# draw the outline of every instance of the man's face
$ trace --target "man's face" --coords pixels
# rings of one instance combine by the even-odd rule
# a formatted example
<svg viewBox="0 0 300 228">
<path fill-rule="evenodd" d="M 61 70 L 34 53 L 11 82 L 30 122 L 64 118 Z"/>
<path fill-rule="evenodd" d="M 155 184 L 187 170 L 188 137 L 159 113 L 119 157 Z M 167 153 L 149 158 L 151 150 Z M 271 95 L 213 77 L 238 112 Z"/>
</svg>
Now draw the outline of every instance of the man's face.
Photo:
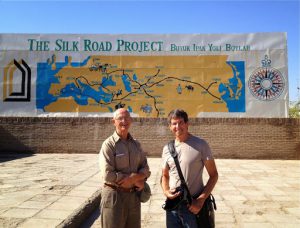
<svg viewBox="0 0 300 228">
<path fill-rule="evenodd" d="M 132 120 L 128 111 L 124 109 L 121 109 L 117 111 L 116 116 L 113 120 L 117 132 L 120 133 L 128 132 L 129 129 L 132 122 Z"/>
<path fill-rule="evenodd" d="M 171 132 L 172 130 L 172 132 L 176 137 L 185 136 L 187 133 L 188 135 L 188 123 L 189 122 L 185 123 L 183 118 L 172 118 L 171 120 L 170 127 L 169 125 Z"/>
</svg>

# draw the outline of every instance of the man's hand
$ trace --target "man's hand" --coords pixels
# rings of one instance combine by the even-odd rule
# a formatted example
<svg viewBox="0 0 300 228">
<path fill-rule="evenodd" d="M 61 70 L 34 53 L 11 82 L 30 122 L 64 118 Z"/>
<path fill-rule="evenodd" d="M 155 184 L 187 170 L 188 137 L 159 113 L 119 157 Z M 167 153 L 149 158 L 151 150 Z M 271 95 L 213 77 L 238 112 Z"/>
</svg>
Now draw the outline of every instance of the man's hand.
<svg viewBox="0 0 300 228">
<path fill-rule="evenodd" d="M 134 185 L 133 180 L 131 176 L 127 176 L 125 177 L 116 183 L 121 187 L 126 188 L 128 188 L 128 189 L 133 187 Z"/>
<path fill-rule="evenodd" d="M 204 198 L 200 198 L 196 199 L 193 199 L 192 204 L 190 205 L 188 205 L 188 209 L 194 214 L 198 214 L 202 208 L 204 204 L 205 200 Z"/>
<path fill-rule="evenodd" d="M 131 174 L 124 177 L 124 178 L 117 182 L 117 184 L 121 187 L 126 188 L 130 188 L 137 187 L 139 192 L 141 190 L 144 188 L 144 184 L 145 178 L 144 174 L 131 173 Z"/>
<path fill-rule="evenodd" d="M 168 189 L 170 190 L 166 190 L 164 193 L 167 198 L 172 199 L 176 198 L 177 197 L 182 193 L 179 191 L 176 192 L 176 189 L 170 189 L 172 190 Z"/>
<path fill-rule="evenodd" d="M 136 189 L 137 187 L 137 191 L 140 191 L 144 189 L 144 183 L 146 183 L 142 180 L 143 181 L 137 181 L 135 184 Z"/>
</svg>

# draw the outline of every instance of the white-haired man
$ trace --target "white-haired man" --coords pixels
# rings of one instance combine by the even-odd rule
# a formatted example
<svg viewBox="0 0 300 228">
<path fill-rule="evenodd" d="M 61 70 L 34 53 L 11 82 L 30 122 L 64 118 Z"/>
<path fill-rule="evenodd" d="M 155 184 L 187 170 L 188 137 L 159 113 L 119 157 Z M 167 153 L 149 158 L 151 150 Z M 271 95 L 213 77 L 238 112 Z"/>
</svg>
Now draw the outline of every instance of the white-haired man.
<svg viewBox="0 0 300 228">
<path fill-rule="evenodd" d="M 146 156 L 142 149 L 140 144 L 137 140 L 133 139 L 129 132 L 132 121 L 130 114 L 126 109 L 120 108 L 115 111 L 112 121 L 115 127 L 115 132 L 103 142 L 99 156 L 100 164 L 100 168 L 104 185 L 102 189 L 100 206 L 101 228 L 141 228 L 141 203 L 136 191 L 144 189 L 144 181 L 150 176 L 150 172 Z"/>
</svg>

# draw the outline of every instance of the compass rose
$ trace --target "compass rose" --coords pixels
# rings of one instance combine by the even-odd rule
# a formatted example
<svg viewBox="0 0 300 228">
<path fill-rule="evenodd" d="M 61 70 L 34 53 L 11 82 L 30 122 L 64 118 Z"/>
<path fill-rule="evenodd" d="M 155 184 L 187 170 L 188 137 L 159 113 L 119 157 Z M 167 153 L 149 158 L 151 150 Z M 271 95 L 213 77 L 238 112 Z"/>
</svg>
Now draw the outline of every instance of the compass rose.
<svg viewBox="0 0 300 228">
<path fill-rule="evenodd" d="M 285 86 L 285 81 L 280 71 L 274 68 L 270 67 L 271 63 L 271 60 L 267 58 L 269 57 L 266 55 L 264 60 L 262 60 L 262 63 L 263 67 L 256 69 L 251 75 L 248 82 L 248 86 L 252 95 L 256 98 L 260 100 L 267 101 L 271 101 L 276 99 L 281 95 L 284 90 Z"/>
</svg>

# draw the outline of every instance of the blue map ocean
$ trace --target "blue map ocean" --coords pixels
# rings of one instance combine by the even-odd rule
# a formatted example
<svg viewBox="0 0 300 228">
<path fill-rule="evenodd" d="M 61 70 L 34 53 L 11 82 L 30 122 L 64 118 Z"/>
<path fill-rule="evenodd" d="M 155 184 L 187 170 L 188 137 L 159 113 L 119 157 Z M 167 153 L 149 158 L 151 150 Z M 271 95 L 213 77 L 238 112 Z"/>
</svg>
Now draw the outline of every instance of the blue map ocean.
<svg viewBox="0 0 300 228">
<path fill-rule="evenodd" d="M 78 105 L 88 105 L 88 99 L 94 99 L 98 103 L 101 101 L 107 103 L 111 101 L 112 97 L 112 93 L 107 93 L 103 91 L 103 87 L 112 86 L 116 86 L 116 82 L 112 80 L 112 75 L 106 78 L 102 78 L 102 86 L 100 86 L 96 89 L 85 83 L 79 79 L 77 82 L 80 86 L 80 88 L 73 82 L 67 85 L 60 91 L 59 95 L 55 96 L 49 93 L 49 90 L 52 84 L 60 84 L 59 79 L 55 75 L 64 67 L 68 66 L 69 64 L 73 67 L 82 67 L 86 65 L 90 57 L 82 62 L 73 62 L 69 63 L 68 55 L 65 58 L 65 62 L 55 62 L 55 70 L 52 69 L 52 65 L 56 59 L 53 57 L 46 62 L 42 62 L 37 64 L 37 100 L 36 104 L 37 108 L 45 111 L 45 107 L 61 98 L 68 97 L 72 97 Z M 131 92 L 131 87 L 130 83 L 125 75 L 123 75 L 122 78 L 124 84 L 127 92 Z M 109 106 L 107 111 L 114 112 Z M 130 105 L 127 109 L 131 110 Z"/>
<path fill-rule="evenodd" d="M 222 95 L 221 97 L 224 102 L 226 103 L 228 110 L 228 112 L 244 112 L 246 111 L 245 104 L 245 65 L 244 61 L 228 61 L 227 64 L 232 67 L 233 76 L 234 77 L 230 78 L 226 84 L 222 83 L 219 86 L 219 91 Z"/>
<path fill-rule="evenodd" d="M 83 106 L 88 104 L 88 99 L 92 99 L 99 103 L 99 102 L 108 103 L 112 100 L 112 93 L 107 93 L 102 89 L 108 86 L 116 86 L 116 83 L 111 76 L 105 77 L 102 78 L 102 86 L 95 87 L 87 84 L 85 80 L 77 79 L 78 86 L 74 81 L 66 85 L 59 93 L 54 95 L 49 93 L 50 88 L 52 84 L 60 84 L 59 80 L 55 75 L 63 68 L 69 65 L 73 68 L 86 66 L 87 62 L 91 58 L 89 57 L 82 62 L 70 62 L 67 55 L 64 62 L 55 62 L 55 56 L 54 56 L 46 62 L 41 62 L 37 64 L 37 91 L 36 89 L 37 98 L 36 105 L 38 109 L 45 111 L 45 107 L 55 102 L 60 98 L 72 97 L 77 104 Z M 231 66 L 233 75 L 228 81 L 228 83 L 221 83 L 219 86 L 219 91 L 222 95 L 221 98 L 226 104 L 229 112 L 245 112 L 245 69 L 244 62 L 240 61 L 232 61 L 226 63 Z M 122 81 L 127 92 L 132 92 L 131 83 L 126 75 L 122 75 Z M 111 107 L 107 106 L 109 113 L 114 111 Z M 136 74 L 134 74 L 132 79 L 137 80 L 138 78 Z M 132 111 L 132 107 L 127 106 L 128 110 Z M 55 69 L 52 69 L 52 64 L 55 63 Z"/>
</svg>

